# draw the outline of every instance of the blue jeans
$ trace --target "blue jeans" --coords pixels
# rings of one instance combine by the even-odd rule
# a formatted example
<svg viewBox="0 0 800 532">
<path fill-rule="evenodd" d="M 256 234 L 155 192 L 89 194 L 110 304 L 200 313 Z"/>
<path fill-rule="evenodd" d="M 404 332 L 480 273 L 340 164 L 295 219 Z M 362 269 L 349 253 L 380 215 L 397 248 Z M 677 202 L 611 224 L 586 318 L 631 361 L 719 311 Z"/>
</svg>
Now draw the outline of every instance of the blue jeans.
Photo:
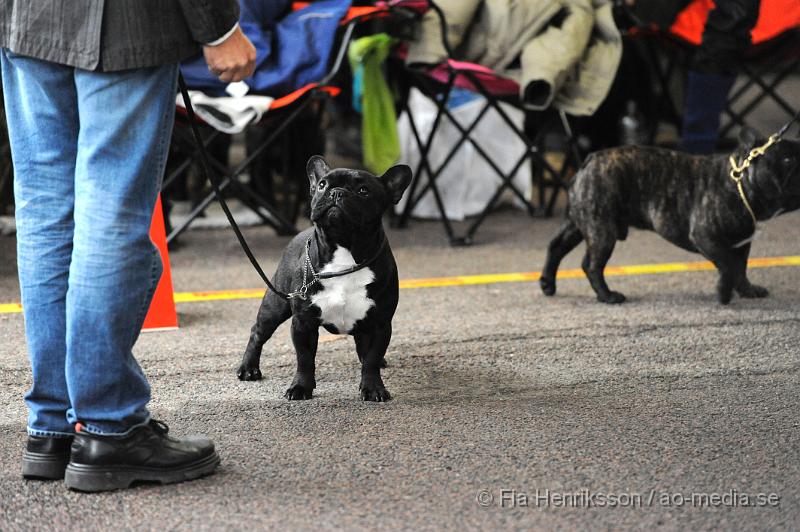
<svg viewBox="0 0 800 532">
<path fill-rule="evenodd" d="M 161 271 L 161 259 L 149 236 L 151 218 L 164 171 L 174 117 L 178 65 L 111 73 L 91 72 L 0 51 L 2 78 L 14 166 L 19 275 L 28 347 L 33 374 L 33 386 L 25 398 L 29 411 L 28 430 L 31 435 L 59 437 L 73 434 L 75 422 L 81 422 L 87 431 L 98 434 L 122 434 L 149 420 L 150 387 L 132 352 Z"/>
</svg>

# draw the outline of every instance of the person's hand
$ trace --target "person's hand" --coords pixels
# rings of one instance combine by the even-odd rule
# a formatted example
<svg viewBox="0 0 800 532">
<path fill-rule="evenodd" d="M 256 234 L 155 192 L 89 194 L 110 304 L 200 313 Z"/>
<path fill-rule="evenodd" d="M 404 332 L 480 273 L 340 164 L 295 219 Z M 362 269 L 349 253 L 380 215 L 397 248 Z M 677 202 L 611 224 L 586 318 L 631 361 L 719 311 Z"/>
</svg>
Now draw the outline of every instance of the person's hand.
<svg viewBox="0 0 800 532">
<path fill-rule="evenodd" d="M 233 34 L 220 44 L 215 46 L 203 45 L 204 56 L 210 71 L 222 81 L 228 83 L 240 81 L 252 75 L 255 69 L 256 53 L 255 47 L 238 27 Z"/>
</svg>

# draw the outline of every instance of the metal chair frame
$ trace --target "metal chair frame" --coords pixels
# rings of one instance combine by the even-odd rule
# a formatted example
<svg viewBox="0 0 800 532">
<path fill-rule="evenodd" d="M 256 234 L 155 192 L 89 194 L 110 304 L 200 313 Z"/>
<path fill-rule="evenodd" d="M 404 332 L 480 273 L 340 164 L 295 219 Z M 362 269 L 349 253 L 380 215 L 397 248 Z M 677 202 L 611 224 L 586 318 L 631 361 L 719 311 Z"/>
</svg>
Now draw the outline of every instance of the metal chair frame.
<svg viewBox="0 0 800 532">
<path fill-rule="evenodd" d="M 287 127 L 313 104 L 318 103 L 317 113 L 321 113 L 323 104 L 331 95 L 334 79 L 341 70 L 350 43 L 359 24 L 377 17 L 384 16 L 386 10 L 362 14 L 351 18 L 341 27 L 335 54 L 327 73 L 322 79 L 306 90 L 294 101 L 282 108 L 268 111 L 259 122 L 247 127 L 270 127 L 270 133 L 258 146 L 248 152 L 247 156 L 236 168 L 230 168 L 222 162 L 209 155 L 212 171 L 218 172 L 220 179 L 220 192 L 226 192 L 237 198 L 266 224 L 273 227 L 279 235 L 290 235 L 298 232 L 293 219 L 287 219 L 276 206 L 272 204 L 240 179 L 254 161 L 266 151 L 285 132 Z M 200 155 L 199 150 L 189 132 L 177 126 L 173 135 L 174 145 L 185 154 L 185 158 L 165 177 L 161 190 L 170 186 Z M 185 220 L 171 230 L 167 238 L 168 244 L 172 242 L 189 227 L 191 223 L 201 216 L 216 198 L 216 191 L 211 191 L 194 207 Z M 207 127 L 210 131 L 204 141 L 206 146 L 225 133 Z M 295 204 L 293 211 L 296 217 L 299 208 Z M 179 114 L 178 118 L 185 121 L 186 117 Z"/>
<path fill-rule="evenodd" d="M 410 67 L 406 69 L 406 88 L 415 87 L 436 104 L 437 113 L 428 136 L 423 139 L 412 113 L 406 108 L 411 131 L 420 153 L 420 160 L 415 170 L 415 178 L 408 192 L 408 201 L 396 221 L 397 227 L 406 227 L 415 207 L 428 192 L 432 192 L 445 232 L 452 246 L 472 245 L 477 230 L 497 204 L 504 192 L 508 190 L 522 203 L 530 216 L 551 216 L 559 192 L 566 189 L 566 179 L 571 163 L 576 169 L 580 164 L 582 156 L 573 136 L 567 115 L 559 110 L 557 114 L 568 148 L 564 163 L 560 169 L 556 169 L 544 158 L 544 128 L 532 136 L 523 128 L 519 128 L 500 104 L 507 103 L 521 110 L 525 110 L 518 96 L 499 96 L 491 92 L 473 71 L 455 66 L 446 60 L 447 80 L 443 83 L 431 77 L 428 68 Z M 498 187 L 482 210 L 474 219 L 463 234 L 457 234 L 446 214 L 437 180 L 465 141 L 470 143 L 478 154 L 492 169 L 498 181 Z M 525 145 L 525 151 L 509 172 L 503 172 L 501 168 L 474 137 L 473 132 L 489 110 L 494 110 L 508 127 Z M 448 105 L 456 81 L 460 76 L 466 79 L 485 100 L 483 107 L 474 120 L 467 126 L 462 125 L 454 116 Z M 433 168 L 428 156 L 437 131 L 444 118 L 448 119 L 460 133 L 459 139 L 447 154 L 437 169 Z M 514 177 L 526 161 L 531 164 L 533 183 L 538 189 L 538 205 L 525 196 L 513 182 Z M 442 40 L 449 59 L 454 57 L 448 41 L 445 14 L 435 2 L 429 1 L 429 8 L 437 14 L 442 31 Z M 428 181 L 420 188 L 420 175 L 424 169 Z"/>
</svg>

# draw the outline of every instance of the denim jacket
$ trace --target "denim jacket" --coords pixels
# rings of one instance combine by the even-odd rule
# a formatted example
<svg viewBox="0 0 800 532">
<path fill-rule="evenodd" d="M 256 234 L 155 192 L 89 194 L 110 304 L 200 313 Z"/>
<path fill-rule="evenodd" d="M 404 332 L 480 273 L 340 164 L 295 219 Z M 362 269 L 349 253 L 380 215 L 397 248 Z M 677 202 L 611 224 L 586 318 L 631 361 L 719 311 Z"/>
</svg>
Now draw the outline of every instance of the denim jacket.
<svg viewBox="0 0 800 532">
<path fill-rule="evenodd" d="M 224 35 L 235 25 L 239 17 L 239 6 L 237 0 L 0 0 L 0 46 L 19 54 L 93 71 L 115 71 L 177 63 L 197 53 L 200 43 L 212 42 Z"/>
</svg>

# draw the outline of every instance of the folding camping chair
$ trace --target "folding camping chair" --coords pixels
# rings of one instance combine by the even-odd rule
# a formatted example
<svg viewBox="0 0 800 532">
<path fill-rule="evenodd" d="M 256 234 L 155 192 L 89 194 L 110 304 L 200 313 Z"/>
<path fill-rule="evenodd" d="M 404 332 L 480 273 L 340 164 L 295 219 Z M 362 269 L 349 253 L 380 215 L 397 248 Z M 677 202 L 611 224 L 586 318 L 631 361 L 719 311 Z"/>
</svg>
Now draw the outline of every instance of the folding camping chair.
<svg viewBox="0 0 800 532">
<path fill-rule="evenodd" d="M 793 117 L 796 110 L 787 98 L 790 77 L 800 69 L 800 25 L 786 29 L 779 34 L 760 39 L 756 30 L 754 37 L 755 42 L 743 57 L 740 74 L 728 97 L 723 114 L 719 135 L 720 139 L 728 139 L 737 126 L 753 127 L 752 119 L 763 104 L 770 103 L 786 115 L 786 121 Z M 676 84 L 682 89 L 694 49 L 700 44 L 700 35 L 691 35 L 674 27 L 667 30 L 643 23 L 620 1 L 619 6 L 633 22 L 633 26 L 624 32 L 625 38 L 633 42 L 646 59 L 651 68 L 655 106 L 649 132 L 650 140 L 654 144 L 659 121 L 668 123 L 680 131 L 682 126 L 682 104 L 676 94 L 682 94 L 682 90 L 676 90 Z"/>
<path fill-rule="evenodd" d="M 720 129 L 720 138 L 726 138 L 735 126 L 750 126 L 748 119 L 764 101 L 772 101 L 785 115 L 788 122 L 795 114 L 797 109 L 788 102 L 782 89 L 791 74 L 800 72 L 800 28 L 794 28 L 768 41 L 755 45 L 748 53 L 741 66 L 742 77 L 729 95 L 725 110 L 727 121 Z M 756 89 L 756 94 L 751 95 L 751 89 Z"/>
<path fill-rule="evenodd" d="M 520 88 L 518 84 L 481 65 L 455 60 L 448 40 L 445 14 L 434 1 L 401 0 L 389 3 L 396 9 L 406 8 L 418 14 L 431 9 L 438 17 L 442 31 L 442 41 L 448 56 L 446 61 L 432 67 L 406 67 L 401 78 L 404 94 L 414 87 L 436 104 L 436 116 L 430 131 L 424 139 L 417 122 L 407 105 L 405 109 L 414 141 L 419 149 L 420 161 L 415 170 L 415 178 L 407 194 L 408 202 L 395 222 L 398 227 L 406 227 L 415 207 L 426 194 L 432 193 L 444 228 L 452 246 L 471 245 L 477 230 L 502 197 L 504 192 L 509 191 L 524 207 L 531 216 L 551 216 L 559 192 L 565 189 L 565 181 L 570 169 L 580 166 L 581 156 L 565 112 L 558 112 L 555 120 L 540 115 L 537 125 L 531 121 L 523 128 L 518 127 L 500 104 L 504 103 L 525 111 L 519 96 Z M 469 143 L 480 157 L 489 165 L 498 181 L 495 191 L 484 207 L 462 235 L 457 235 L 446 213 L 437 179 L 452 161 L 464 142 Z M 524 143 L 525 151 L 514 163 L 510 171 L 504 171 L 495 159 L 487 152 L 473 133 L 480 122 L 490 110 L 496 112 L 510 131 Z M 462 125 L 448 106 L 453 90 L 458 87 L 479 94 L 486 100 L 481 110 L 471 123 Z M 446 118 L 457 130 L 460 137 L 438 167 L 434 168 L 430 156 L 431 146 L 442 123 Z M 558 170 L 544 156 L 544 142 L 546 127 L 554 123 L 562 129 L 567 148 L 564 162 Z M 513 182 L 514 177 L 527 161 L 531 166 L 534 184 L 538 189 L 538 203 L 534 204 Z M 421 185 L 423 172 L 427 180 Z"/>
<path fill-rule="evenodd" d="M 334 79 L 341 69 L 350 43 L 359 24 L 388 14 L 388 8 L 372 6 L 353 6 L 340 22 L 340 29 L 331 63 L 327 73 L 321 80 L 307 85 L 285 96 L 275 100 L 259 122 L 247 127 L 261 128 L 267 133 L 255 146 L 249 146 L 246 158 L 234 168 L 230 168 L 223 162 L 209 153 L 211 171 L 219 172 L 220 180 L 220 190 L 240 200 L 244 206 L 250 209 L 266 224 L 272 227 L 282 236 L 297 233 L 294 222 L 304 196 L 297 194 L 289 218 L 281 213 L 278 208 L 260 194 L 250 185 L 242 182 L 241 177 L 264 152 L 285 134 L 287 128 L 312 107 L 317 116 L 321 113 L 325 100 L 340 94 L 340 88 L 335 85 Z M 181 161 L 173 165 L 162 186 L 162 190 L 166 189 L 188 169 L 199 158 L 199 151 L 189 130 L 185 110 L 178 105 L 177 121 L 173 136 L 173 146 L 182 157 Z M 212 191 L 198 202 L 184 220 L 170 231 L 167 240 L 169 244 L 188 228 L 191 223 L 203 214 L 216 197 L 216 192 Z M 206 147 L 226 134 L 206 125 L 204 143 Z M 293 9 L 300 9 L 308 3 L 294 3 Z"/>
</svg>

